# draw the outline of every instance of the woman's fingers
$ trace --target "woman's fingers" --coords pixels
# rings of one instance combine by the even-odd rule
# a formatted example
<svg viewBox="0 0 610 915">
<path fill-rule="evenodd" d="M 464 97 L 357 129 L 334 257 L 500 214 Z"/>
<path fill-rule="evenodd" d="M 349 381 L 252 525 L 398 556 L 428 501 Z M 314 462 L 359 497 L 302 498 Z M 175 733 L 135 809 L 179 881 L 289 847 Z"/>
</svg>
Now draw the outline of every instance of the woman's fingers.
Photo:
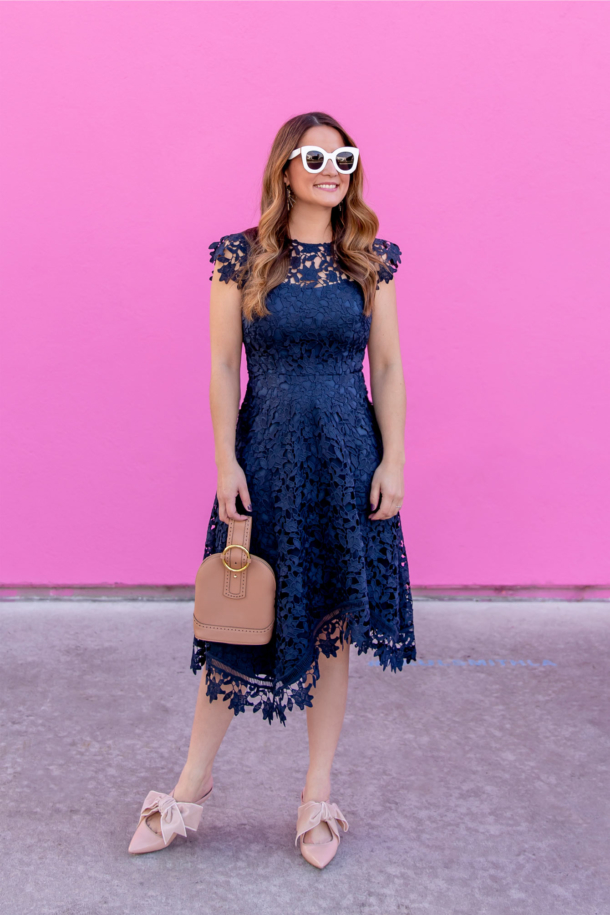
<svg viewBox="0 0 610 915">
<path fill-rule="evenodd" d="M 369 519 L 376 520 L 383 520 L 391 518 L 400 510 L 402 503 L 402 498 L 398 495 L 391 496 L 384 492 L 381 494 L 381 503 L 378 510 L 368 515 Z"/>
<path fill-rule="evenodd" d="M 235 459 L 220 468 L 217 481 L 218 513 L 220 520 L 228 524 L 230 520 L 244 520 L 251 516 L 237 512 L 236 502 L 238 495 L 244 507 L 248 513 L 252 510 L 246 477 L 243 469 Z"/>
<path fill-rule="evenodd" d="M 377 467 L 372 479 L 369 498 L 371 511 L 368 517 L 373 520 L 383 520 L 393 517 L 402 508 L 403 492 L 402 470 L 400 466 L 394 464 L 390 461 L 382 461 Z"/>
<path fill-rule="evenodd" d="M 240 514 L 236 508 L 236 495 L 223 500 L 219 499 L 219 519 L 227 523 L 231 520 L 244 520 L 251 516 L 249 515 Z"/>
<path fill-rule="evenodd" d="M 370 507 L 373 512 L 379 504 L 380 494 L 380 484 L 374 478 L 371 486 L 369 499 L 370 501 Z"/>
<path fill-rule="evenodd" d="M 252 511 L 252 507 L 249 493 L 247 485 L 244 480 L 243 486 L 242 484 L 239 489 L 239 494 L 243 505 L 248 512 Z"/>
</svg>

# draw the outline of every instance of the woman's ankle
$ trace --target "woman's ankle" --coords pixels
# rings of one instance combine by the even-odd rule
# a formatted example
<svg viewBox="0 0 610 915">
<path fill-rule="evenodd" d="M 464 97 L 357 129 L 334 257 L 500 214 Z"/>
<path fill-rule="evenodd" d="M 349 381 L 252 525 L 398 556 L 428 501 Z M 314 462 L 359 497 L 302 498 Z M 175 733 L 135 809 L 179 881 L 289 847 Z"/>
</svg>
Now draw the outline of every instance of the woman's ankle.
<svg viewBox="0 0 610 915">
<path fill-rule="evenodd" d="M 317 773 L 308 773 L 304 788 L 303 799 L 305 803 L 309 801 L 329 801 L 331 785 L 330 780 L 330 776 Z"/>
<path fill-rule="evenodd" d="M 211 789 L 213 783 L 212 770 L 211 766 L 204 769 L 196 768 L 196 769 L 185 766 L 181 774 L 173 794 L 177 800 L 185 802 L 194 802 L 199 799 Z"/>
</svg>

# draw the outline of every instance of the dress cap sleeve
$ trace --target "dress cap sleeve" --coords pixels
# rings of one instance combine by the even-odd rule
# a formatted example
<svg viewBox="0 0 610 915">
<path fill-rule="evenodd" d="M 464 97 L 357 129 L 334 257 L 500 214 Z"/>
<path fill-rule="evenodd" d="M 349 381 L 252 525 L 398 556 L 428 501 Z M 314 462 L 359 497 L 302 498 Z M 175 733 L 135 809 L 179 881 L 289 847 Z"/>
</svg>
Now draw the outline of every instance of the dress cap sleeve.
<svg viewBox="0 0 610 915">
<path fill-rule="evenodd" d="M 217 241 L 213 242 L 209 245 L 210 253 L 210 264 L 219 261 L 220 266 L 219 270 L 220 280 L 226 283 L 232 280 L 242 285 L 245 280 L 245 276 L 240 276 L 240 272 L 247 262 L 249 246 L 244 233 L 234 233 L 223 236 Z M 210 280 L 214 277 L 212 272 Z"/>
<path fill-rule="evenodd" d="M 373 250 L 383 259 L 383 263 L 380 267 L 378 273 L 378 280 L 377 289 L 380 282 L 389 282 L 393 277 L 396 272 L 401 261 L 401 251 L 398 245 L 392 242 L 382 239 L 376 238 L 373 244 Z"/>
</svg>

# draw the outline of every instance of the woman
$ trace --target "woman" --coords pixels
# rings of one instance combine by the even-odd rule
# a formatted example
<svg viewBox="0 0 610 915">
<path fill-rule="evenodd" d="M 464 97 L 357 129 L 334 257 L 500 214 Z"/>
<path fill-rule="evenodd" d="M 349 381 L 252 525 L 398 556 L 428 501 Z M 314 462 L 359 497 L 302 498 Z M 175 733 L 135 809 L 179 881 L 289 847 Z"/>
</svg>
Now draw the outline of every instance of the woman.
<svg viewBox="0 0 610 915">
<path fill-rule="evenodd" d="M 416 658 L 408 568 L 399 513 L 403 497 L 405 398 L 393 277 L 402 253 L 396 245 L 375 237 L 379 220 L 362 199 L 363 172 L 355 142 L 331 116 L 317 112 L 291 118 L 277 133 L 264 174 L 260 224 L 256 228 L 226 236 L 211 245 L 213 269 L 210 308 L 212 363 L 210 392 L 217 470 L 217 489 L 208 528 L 204 557 L 225 549 L 229 520 L 252 517 L 250 551 L 270 563 L 276 575 L 276 622 L 272 641 L 263 647 L 194 641 L 192 670 L 203 669 L 187 761 L 172 795 L 149 792 L 129 852 L 142 853 L 164 848 L 174 837 L 198 826 L 203 803 L 212 790 L 213 761 L 231 720 L 250 706 L 265 719 L 285 721 L 287 710 L 307 708 L 310 760 L 297 818 L 297 837 L 303 858 L 321 869 L 335 856 L 347 820 L 330 798 L 331 768 L 343 721 L 348 687 L 349 644 L 354 643 L 359 653 L 372 649 L 384 668 L 399 669 Z M 240 408 L 240 368 L 242 341 L 250 379 Z M 369 400 L 361 365 L 368 344 L 373 405 Z"/>
</svg>

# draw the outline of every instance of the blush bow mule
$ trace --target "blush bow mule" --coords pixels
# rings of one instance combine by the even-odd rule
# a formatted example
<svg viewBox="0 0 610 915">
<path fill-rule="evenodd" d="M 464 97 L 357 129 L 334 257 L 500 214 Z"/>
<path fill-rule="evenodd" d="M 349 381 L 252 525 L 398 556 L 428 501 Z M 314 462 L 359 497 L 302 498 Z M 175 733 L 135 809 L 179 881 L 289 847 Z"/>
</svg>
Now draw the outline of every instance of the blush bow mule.
<svg viewBox="0 0 610 915">
<path fill-rule="evenodd" d="M 348 823 L 336 804 L 325 802 L 310 801 L 302 804 L 298 807 L 297 824 L 297 832 L 295 840 L 295 844 L 299 843 L 301 854 L 309 863 L 320 869 L 324 868 L 334 857 L 338 849 L 340 840 L 339 825 L 346 833 L 349 827 Z M 328 826 L 331 834 L 331 839 L 324 843 L 312 843 L 304 842 L 303 837 L 305 833 L 321 823 L 325 822 Z M 300 799 L 303 801 L 303 791 Z"/>
<path fill-rule="evenodd" d="M 139 822 L 128 849 L 130 854 L 141 854 L 160 850 L 168 846 L 177 835 L 187 836 L 187 829 L 196 831 L 199 825 L 203 809 L 202 805 L 211 793 L 212 787 L 203 796 L 194 803 L 181 802 L 174 799 L 174 790 L 169 795 L 151 790 L 146 797 L 140 812 Z M 159 812 L 161 833 L 156 833 L 148 823 L 148 817 Z"/>
</svg>

